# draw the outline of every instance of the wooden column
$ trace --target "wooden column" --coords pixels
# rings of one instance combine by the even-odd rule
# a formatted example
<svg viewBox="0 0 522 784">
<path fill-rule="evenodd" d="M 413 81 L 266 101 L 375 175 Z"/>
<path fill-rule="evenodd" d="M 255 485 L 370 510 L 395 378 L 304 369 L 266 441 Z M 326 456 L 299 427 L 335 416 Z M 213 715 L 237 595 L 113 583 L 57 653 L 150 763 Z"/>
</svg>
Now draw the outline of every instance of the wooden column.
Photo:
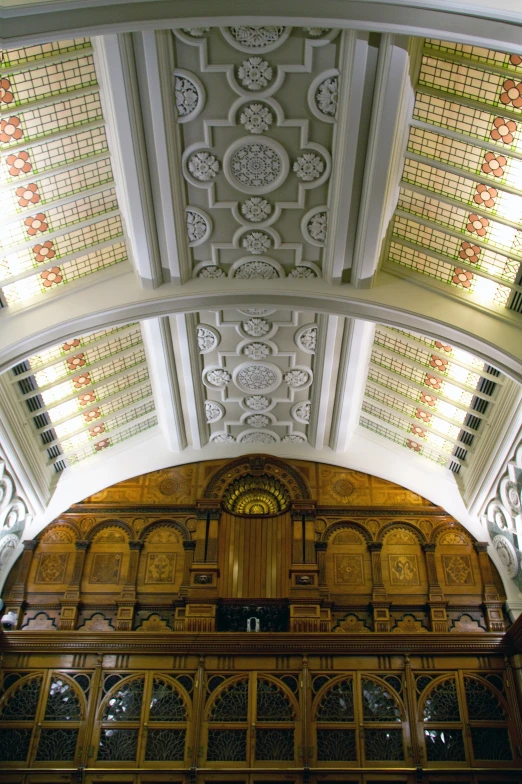
<svg viewBox="0 0 522 784">
<path fill-rule="evenodd" d="M 435 553 L 436 547 L 436 543 L 423 543 L 422 548 L 425 554 L 426 566 L 428 581 L 428 602 L 430 610 L 430 616 L 431 630 L 434 632 L 448 632 L 447 613 L 446 608 L 447 606 L 442 589 L 440 585 L 436 565 Z"/>
<path fill-rule="evenodd" d="M 189 568 L 189 577 L 187 591 L 187 603 L 185 608 L 178 608 L 176 615 L 176 629 L 180 626 L 183 620 L 184 631 L 216 631 L 217 580 L 219 574 L 218 565 L 218 535 L 221 510 L 214 501 L 198 501 L 197 520 L 194 544 L 193 555 Z"/>
<path fill-rule="evenodd" d="M 133 620 L 136 603 L 136 589 L 140 552 L 143 546 L 143 542 L 136 540 L 131 540 L 129 543 L 130 554 L 128 571 L 125 583 L 122 589 L 121 597 L 118 603 L 118 608 L 116 626 L 116 631 L 131 631 L 133 626 Z"/>
<path fill-rule="evenodd" d="M 190 583 L 190 577 L 196 546 L 196 542 L 191 540 L 183 540 L 184 558 L 184 565 L 182 582 L 180 588 L 180 595 L 186 596 L 187 594 Z"/>
<path fill-rule="evenodd" d="M 386 632 L 390 631 L 390 616 L 389 609 L 390 605 L 383 581 L 381 554 L 383 542 L 369 542 L 367 545 L 371 557 L 372 579 L 373 584 L 372 593 L 372 601 L 374 628 L 374 632 Z"/>
<path fill-rule="evenodd" d="M 80 589 L 85 559 L 90 542 L 86 540 L 79 540 L 75 542 L 76 553 L 72 576 L 68 587 L 61 602 L 61 613 L 59 621 L 59 630 L 72 630 L 76 628 L 80 598 Z"/>
<path fill-rule="evenodd" d="M 292 564 L 290 570 L 291 585 L 290 590 L 290 632 L 312 632 L 329 631 L 329 609 L 327 619 L 321 607 L 321 599 L 319 589 L 319 569 L 316 558 L 315 545 L 315 510 L 308 504 L 293 504 L 291 514 L 293 530 Z"/>
<path fill-rule="evenodd" d="M 478 555 L 479 564 L 483 586 L 483 603 L 486 619 L 488 631 L 495 632 L 505 632 L 505 623 L 503 613 L 503 603 L 500 599 L 498 592 L 493 582 L 490 560 L 487 552 L 488 542 L 474 542 L 473 545 Z"/>
<path fill-rule="evenodd" d="M 22 621 L 26 595 L 26 590 L 29 573 L 31 566 L 34 552 L 38 545 L 38 541 L 34 540 L 24 540 L 23 545 L 24 549 L 19 561 L 16 581 L 13 585 L 4 612 L 15 612 L 17 619 L 16 624 L 14 628 L 17 629 Z"/>
</svg>

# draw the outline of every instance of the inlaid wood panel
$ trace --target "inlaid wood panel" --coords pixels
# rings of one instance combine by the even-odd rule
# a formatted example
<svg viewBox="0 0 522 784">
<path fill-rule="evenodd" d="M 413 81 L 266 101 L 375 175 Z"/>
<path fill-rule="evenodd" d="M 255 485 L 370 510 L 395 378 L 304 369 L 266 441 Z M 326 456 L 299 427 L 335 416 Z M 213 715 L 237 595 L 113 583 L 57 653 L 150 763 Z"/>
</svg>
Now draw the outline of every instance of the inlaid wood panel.
<svg viewBox="0 0 522 784">
<path fill-rule="evenodd" d="M 240 517 L 223 512 L 219 526 L 219 549 L 220 595 L 224 598 L 284 598 L 288 595 L 292 545 L 292 525 L 289 512 L 271 517 Z"/>
</svg>

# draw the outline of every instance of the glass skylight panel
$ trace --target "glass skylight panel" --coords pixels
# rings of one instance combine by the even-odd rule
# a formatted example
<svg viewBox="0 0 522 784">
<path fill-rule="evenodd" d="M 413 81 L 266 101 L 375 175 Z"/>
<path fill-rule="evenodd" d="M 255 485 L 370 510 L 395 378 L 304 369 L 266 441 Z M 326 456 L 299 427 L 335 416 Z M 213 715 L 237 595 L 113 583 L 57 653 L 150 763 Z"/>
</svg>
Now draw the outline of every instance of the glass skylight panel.
<svg viewBox="0 0 522 784">
<path fill-rule="evenodd" d="M 429 39 L 425 41 L 398 205 L 387 250 L 388 269 L 392 271 L 398 265 L 448 285 L 448 293 L 470 297 L 469 301 L 499 309 L 512 306 L 518 309 L 514 295 L 521 294 L 522 236 L 522 68 L 520 55 Z"/>
<path fill-rule="evenodd" d="M 92 456 L 112 446 L 122 442 L 142 432 L 149 430 L 157 425 L 157 417 L 154 415 L 143 420 L 129 427 L 102 438 L 95 443 L 89 444 L 75 452 L 67 455 L 68 461 L 72 465 L 82 460 Z"/>
<path fill-rule="evenodd" d="M 102 115 L 100 99 L 90 42 L 80 38 L 77 45 L 74 41 L 31 47 L 6 53 L 0 102 L 0 193 L 3 215 L 7 216 L 2 237 L 4 249 L 0 259 L 0 281 L 6 305 L 17 304 L 127 259 Z"/>
</svg>

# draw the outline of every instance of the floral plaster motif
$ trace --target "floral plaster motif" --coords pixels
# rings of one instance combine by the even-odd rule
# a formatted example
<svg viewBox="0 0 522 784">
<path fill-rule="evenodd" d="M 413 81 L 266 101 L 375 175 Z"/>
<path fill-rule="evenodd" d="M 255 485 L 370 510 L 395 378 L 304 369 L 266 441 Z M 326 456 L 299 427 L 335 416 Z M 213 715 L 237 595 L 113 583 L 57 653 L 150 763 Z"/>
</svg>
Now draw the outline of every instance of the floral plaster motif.
<svg viewBox="0 0 522 784">
<path fill-rule="evenodd" d="M 318 242 L 325 243 L 327 231 L 327 212 L 318 212 L 308 221 L 307 228 L 309 235 Z"/>
<path fill-rule="evenodd" d="M 314 270 L 310 269 L 309 267 L 301 266 L 297 266 L 288 273 L 289 277 L 298 278 L 316 278 L 317 276 Z"/>
<path fill-rule="evenodd" d="M 187 231 L 189 242 L 196 243 L 201 240 L 202 240 L 208 231 L 208 223 L 200 214 L 190 210 L 187 210 L 186 214 L 187 226 Z"/>
<path fill-rule="evenodd" d="M 260 414 L 254 414 L 246 418 L 246 422 L 249 426 L 258 428 L 265 427 L 270 424 L 270 420 L 267 416 Z"/>
<path fill-rule="evenodd" d="M 175 76 L 175 94 L 176 108 L 180 117 L 184 117 L 193 113 L 198 108 L 199 96 L 196 85 L 186 76 Z"/>
<path fill-rule="evenodd" d="M 310 27 L 303 27 L 303 31 L 309 36 L 314 38 L 319 37 L 329 32 L 330 28 Z"/>
<path fill-rule="evenodd" d="M 242 85 L 249 90 L 256 91 L 268 86 L 273 74 L 273 70 L 270 66 L 268 62 L 259 57 L 250 57 L 242 62 L 241 66 L 238 69 L 238 77 Z"/>
<path fill-rule="evenodd" d="M 285 31 L 285 26 L 240 26 L 238 27 L 232 27 L 228 28 L 229 32 L 239 45 L 246 48 L 259 49 L 277 43 L 283 35 Z"/>
<path fill-rule="evenodd" d="M 185 33 L 193 37 L 197 38 L 202 37 L 210 31 L 210 27 L 194 27 L 190 28 L 182 28 Z"/>
<path fill-rule="evenodd" d="M 245 203 L 241 205 L 241 212 L 248 221 L 254 222 L 258 222 L 266 220 L 271 215 L 272 209 L 271 205 L 265 199 L 258 197 L 253 197 L 245 201 Z"/>
<path fill-rule="evenodd" d="M 290 388 L 298 389 L 304 386 L 308 383 L 310 377 L 308 372 L 306 370 L 296 369 L 292 369 L 283 375 L 284 380 Z"/>
<path fill-rule="evenodd" d="M 320 112 L 326 116 L 335 117 L 337 112 L 338 98 L 338 77 L 334 77 L 327 79 L 320 84 L 316 92 L 315 97 L 316 104 Z"/>
<path fill-rule="evenodd" d="M 205 407 L 206 421 L 210 423 L 219 421 L 224 415 L 224 410 L 222 406 L 216 402 L 207 400 L 205 403 Z"/>
<path fill-rule="evenodd" d="M 260 260 L 246 261 L 234 271 L 234 278 L 247 279 L 269 279 L 278 278 L 279 274 L 276 268 L 271 264 Z"/>
<path fill-rule="evenodd" d="M 212 385 L 217 387 L 221 387 L 225 386 L 229 383 L 231 379 L 231 375 L 226 370 L 222 369 L 212 369 L 207 371 L 205 376 L 207 381 Z"/>
<path fill-rule="evenodd" d="M 270 398 L 264 396 L 258 395 L 249 396 L 245 401 L 246 406 L 251 409 L 257 411 L 261 411 L 265 410 L 270 406 L 271 402 Z"/>
<path fill-rule="evenodd" d="M 220 163 L 214 156 L 207 152 L 198 152 L 189 157 L 188 164 L 189 172 L 198 180 L 204 182 L 209 181 L 215 178 L 220 169 Z"/>
<path fill-rule="evenodd" d="M 223 433 L 219 433 L 212 437 L 211 440 L 212 442 L 221 443 L 231 443 L 235 442 L 235 439 L 233 435 Z"/>
<path fill-rule="evenodd" d="M 251 232 L 244 237 L 242 241 L 242 246 L 249 252 L 256 255 L 266 253 L 271 248 L 272 242 L 271 238 L 267 235 L 261 232 Z"/>
<path fill-rule="evenodd" d="M 281 176 L 283 172 L 283 161 L 277 150 L 272 146 L 260 143 L 243 144 L 236 150 L 231 159 L 230 172 L 238 183 L 249 188 L 265 188 L 274 184 Z"/>
<path fill-rule="evenodd" d="M 282 443 L 305 443 L 307 439 L 303 436 L 298 434 L 287 434 L 281 439 Z"/>
<path fill-rule="evenodd" d="M 298 178 L 306 182 L 310 182 L 320 177 L 325 167 L 324 161 L 318 156 L 313 153 L 306 153 L 297 158 L 297 159 L 293 166 L 293 170 Z"/>
<path fill-rule="evenodd" d="M 241 437 L 241 443 L 258 443 L 269 444 L 276 443 L 277 439 L 272 433 L 268 432 L 257 432 L 253 433 L 247 433 Z"/>
<path fill-rule="evenodd" d="M 253 364 L 242 367 L 238 372 L 236 378 L 236 382 L 240 388 L 246 391 L 258 392 L 275 387 L 278 382 L 278 378 L 273 368 L 263 364 Z"/>
<path fill-rule="evenodd" d="M 209 278 L 209 279 L 226 277 L 226 273 L 222 269 L 217 266 L 213 265 L 209 265 L 203 267 L 198 274 L 198 278 Z"/>
<path fill-rule="evenodd" d="M 318 329 L 316 325 L 310 325 L 298 331 L 296 335 L 295 341 L 298 347 L 311 354 L 315 353 L 317 347 Z"/>
<path fill-rule="evenodd" d="M 240 116 L 240 121 L 247 131 L 254 133 L 262 133 L 268 130 L 273 122 L 273 118 L 269 109 L 261 104 L 251 104 L 244 108 Z"/>
<path fill-rule="evenodd" d="M 214 331 L 203 325 L 199 325 L 197 328 L 197 339 L 200 352 L 205 353 L 209 352 L 217 346 L 219 342 L 218 336 Z"/>
<path fill-rule="evenodd" d="M 260 360 L 265 358 L 271 354 L 271 349 L 267 344 L 259 343 L 250 343 L 243 348 L 243 353 L 251 359 L 255 361 Z"/>
<path fill-rule="evenodd" d="M 242 326 L 244 332 L 253 337 L 260 337 L 270 332 L 272 325 L 270 322 L 264 319 L 254 317 L 243 323 Z"/>
<path fill-rule="evenodd" d="M 304 401 L 293 406 L 292 411 L 292 415 L 295 420 L 301 423 L 309 424 L 311 413 L 311 401 Z"/>
</svg>

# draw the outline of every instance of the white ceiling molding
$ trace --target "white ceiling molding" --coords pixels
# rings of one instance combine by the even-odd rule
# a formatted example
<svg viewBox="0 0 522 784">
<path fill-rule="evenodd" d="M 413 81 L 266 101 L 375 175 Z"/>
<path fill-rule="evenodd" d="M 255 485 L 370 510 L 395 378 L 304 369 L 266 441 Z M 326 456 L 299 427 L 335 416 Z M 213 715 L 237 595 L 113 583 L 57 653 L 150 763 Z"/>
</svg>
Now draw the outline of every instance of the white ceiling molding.
<svg viewBox="0 0 522 784">
<path fill-rule="evenodd" d="M 411 42 L 405 37 L 384 35 L 380 44 L 370 128 L 356 241 L 350 279 L 351 283 L 358 287 L 371 287 L 377 269 L 382 245 L 397 202 L 400 176 L 407 139 L 407 129 L 413 108 L 414 93 L 411 81 L 410 60 L 415 61 L 415 54 L 419 47 L 418 39 Z"/>
<path fill-rule="evenodd" d="M 158 423 L 164 434 L 171 451 L 178 452 L 184 449 L 187 445 L 186 435 L 178 376 L 176 365 L 169 317 L 163 317 L 159 319 L 150 319 L 142 323 L 142 334 L 149 367 L 150 377 L 155 399 L 158 416 Z"/>
<path fill-rule="evenodd" d="M 368 363 L 374 338 L 375 326 L 369 322 L 353 319 L 344 319 L 342 342 L 338 358 L 338 372 L 330 434 L 330 447 L 337 452 L 345 452 L 349 447 L 352 436 L 358 424 L 366 380 Z"/>
<path fill-rule="evenodd" d="M 197 328 L 198 324 L 198 316 L 194 313 L 176 315 L 171 320 L 175 324 L 177 349 L 179 358 L 179 368 L 183 370 L 178 375 L 184 389 L 184 393 L 189 429 L 191 434 L 190 443 L 195 449 L 201 449 L 209 440 L 209 430 L 205 408 L 205 392 L 201 381 L 203 369 L 203 363 L 198 344 Z"/>
<path fill-rule="evenodd" d="M 333 0 L 324 0 L 320 7 L 310 0 L 287 0 L 282 15 L 279 0 L 265 0 L 261 10 L 256 0 L 242 0 L 240 21 L 244 24 L 295 24 L 314 27 L 340 25 L 355 29 L 424 36 L 428 35 L 466 42 L 475 41 L 485 46 L 497 48 L 518 46 L 518 51 L 522 51 L 518 29 L 522 16 L 516 0 L 504 0 L 493 8 L 487 0 L 477 0 L 473 3 L 462 3 L 457 0 L 443 0 L 439 3 L 416 0 L 373 0 L 368 1 L 346 0 L 340 5 Z M 170 0 L 148 0 L 142 2 L 123 0 L 99 0 L 94 5 L 98 12 L 93 13 L 93 4 L 71 0 L 64 2 L 57 1 L 40 6 L 10 7 L 3 9 L 4 44 L 14 47 L 33 41 L 46 41 L 51 38 L 99 34 L 100 28 L 117 33 L 177 26 L 194 27 L 202 25 L 233 25 L 238 23 L 237 4 L 223 1 L 218 8 L 213 0 L 199 0 L 197 7 Z"/>
<path fill-rule="evenodd" d="M 338 350 L 339 346 L 338 332 L 340 324 L 345 320 L 332 316 L 328 316 L 320 314 L 317 319 L 318 327 L 317 352 L 312 366 L 314 371 L 314 382 L 311 395 L 311 410 L 309 440 L 317 449 L 321 449 L 328 441 L 331 417 L 331 397 L 339 370 Z"/>
<path fill-rule="evenodd" d="M 126 233 L 128 237 L 136 270 L 143 285 L 155 287 L 163 282 L 152 199 L 152 193 L 142 119 L 136 86 L 137 76 L 132 46 L 132 36 L 108 35 L 93 39 L 97 74 L 100 84 L 100 93 L 115 173 L 116 189 L 125 220 Z"/>
<path fill-rule="evenodd" d="M 461 303 L 445 297 L 439 292 L 380 272 L 373 289 L 358 289 L 328 285 L 324 280 L 264 280 L 261 301 L 257 283 L 240 280 L 232 287 L 228 279 L 211 281 L 193 280 L 180 287 L 165 284 L 158 289 L 142 289 L 137 283 L 135 273 L 128 273 L 80 291 L 75 289 L 62 293 L 60 309 L 48 302 L 42 302 L 29 309 L 9 314 L 9 329 L 0 329 L 0 372 L 24 360 L 27 356 L 66 339 L 72 334 L 82 334 L 109 326 L 182 312 L 245 305 L 255 306 L 262 305 L 303 309 L 383 323 L 440 339 L 484 359 L 509 376 L 522 383 L 522 344 L 518 325 L 502 322 L 490 313 L 472 308 L 468 313 L 463 312 Z M 7 315 L 7 309 L 0 313 L 0 326 Z"/>
</svg>

